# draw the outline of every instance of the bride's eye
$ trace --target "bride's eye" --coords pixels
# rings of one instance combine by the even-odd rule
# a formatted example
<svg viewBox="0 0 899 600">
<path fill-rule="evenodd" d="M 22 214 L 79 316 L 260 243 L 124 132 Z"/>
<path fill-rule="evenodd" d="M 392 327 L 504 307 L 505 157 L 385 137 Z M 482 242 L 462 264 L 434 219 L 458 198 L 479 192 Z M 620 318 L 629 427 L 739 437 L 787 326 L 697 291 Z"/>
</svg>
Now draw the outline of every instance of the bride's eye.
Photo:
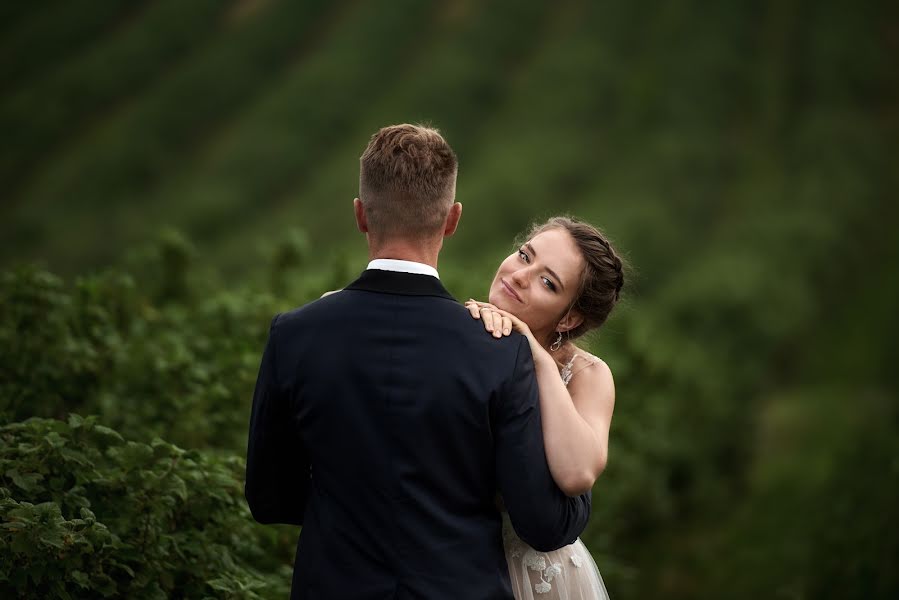
<svg viewBox="0 0 899 600">
<path fill-rule="evenodd" d="M 524 250 L 520 249 L 519 248 L 518 254 L 519 258 L 520 258 L 529 264 L 530 260 L 530 259 L 528 255 Z"/>
<path fill-rule="evenodd" d="M 556 287 L 554 283 L 548 278 L 546 277 L 541 277 L 542 281 L 543 281 L 545 286 L 552 291 L 556 291 Z"/>
</svg>

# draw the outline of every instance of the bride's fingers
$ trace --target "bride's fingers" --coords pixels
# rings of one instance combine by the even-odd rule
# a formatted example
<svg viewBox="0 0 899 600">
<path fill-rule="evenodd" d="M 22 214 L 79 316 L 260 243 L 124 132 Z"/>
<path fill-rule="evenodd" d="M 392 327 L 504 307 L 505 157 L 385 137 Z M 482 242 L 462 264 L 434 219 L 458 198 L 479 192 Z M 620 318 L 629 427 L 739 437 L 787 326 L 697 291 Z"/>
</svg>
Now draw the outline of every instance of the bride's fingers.
<svg viewBox="0 0 899 600">
<path fill-rule="evenodd" d="M 518 329 L 517 319 L 511 313 L 497 308 L 493 305 L 489 303 L 481 302 L 470 299 L 464 305 L 469 311 L 473 318 L 482 320 L 486 331 L 489 332 L 496 338 L 510 335 L 512 330 Z"/>
<path fill-rule="evenodd" d="M 497 309 L 497 313 L 502 316 L 503 335 L 509 335 L 512 330 L 518 331 L 525 334 L 526 325 L 512 313 L 503 310 Z"/>
<path fill-rule="evenodd" d="M 493 323 L 492 312 L 488 309 L 481 307 L 479 311 L 481 318 L 484 322 L 485 329 L 489 332 L 492 332 L 493 328 Z"/>
<path fill-rule="evenodd" d="M 511 334 L 512 326 L 512 319 L 508 316 L 503 315 L 501 320 L 502 326 L 502 335 L 507 336 Z"/>
<path fill-rule="evenodd" d="M 499 333 L 499 324 L 498 322 L 499 316 L 495 311 L 481 307 L 481 317 L 484 321 L 485 327 L 486 330 L 494 335 L 494 337 L 498 337 Z"/>
<path fill-rule="evenodd" d="M 491 311 L 491 314 L 493 318 L 493 334 L 495 338 L 499 338 L 503 336 L 503 323 L 502 325 L 503 318 L 501 314 L 497 312 Z"/>
</svg>

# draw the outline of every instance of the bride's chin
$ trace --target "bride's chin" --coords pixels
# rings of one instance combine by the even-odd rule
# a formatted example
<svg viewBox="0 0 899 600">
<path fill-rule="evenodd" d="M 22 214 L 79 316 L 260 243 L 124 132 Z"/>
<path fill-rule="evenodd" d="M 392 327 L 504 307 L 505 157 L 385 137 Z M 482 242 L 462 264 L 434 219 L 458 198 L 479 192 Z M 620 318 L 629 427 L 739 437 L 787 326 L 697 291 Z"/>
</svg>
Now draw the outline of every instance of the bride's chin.
<svg viewBox="0 0 899 600">
<path fill-rule="evenodd" d="M 492 293 L 490 296 L 488 301 L 499 309 L 511 312 L 509 304 L 506 298 L 500 293 Z"/>
</svg>

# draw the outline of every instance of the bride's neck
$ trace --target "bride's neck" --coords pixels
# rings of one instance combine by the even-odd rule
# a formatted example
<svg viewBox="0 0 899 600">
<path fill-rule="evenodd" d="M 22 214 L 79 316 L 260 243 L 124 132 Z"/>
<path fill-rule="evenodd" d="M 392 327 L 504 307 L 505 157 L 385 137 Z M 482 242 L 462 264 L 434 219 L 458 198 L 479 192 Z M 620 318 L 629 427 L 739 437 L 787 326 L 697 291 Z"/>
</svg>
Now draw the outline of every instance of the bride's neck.
<svg viewBox="0 0 899 600">
<path fill-rule="evenodd" d="M 560 368 L 569 362 L 576 353 L 577 352 L 577 348 L 573 342 L 567 340 L 561 347 L 554 351 L 550 347 L 549 345 L 542 345 L 543 348 L 556 364 Z"/>
</svg>

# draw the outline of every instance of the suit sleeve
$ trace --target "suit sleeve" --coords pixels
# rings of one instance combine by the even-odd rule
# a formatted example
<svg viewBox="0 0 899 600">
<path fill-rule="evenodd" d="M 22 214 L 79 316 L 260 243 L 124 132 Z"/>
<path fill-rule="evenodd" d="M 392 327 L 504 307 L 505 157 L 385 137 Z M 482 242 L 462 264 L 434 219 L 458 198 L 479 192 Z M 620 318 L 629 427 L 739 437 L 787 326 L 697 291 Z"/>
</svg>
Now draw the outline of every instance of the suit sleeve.
<svg viewBox="0 0 899 600">
<path fill-rule="evenodd" d="M 279 523 L 301 525 L 310 488 L 310 466 L 309 457 L 296 431 L 291 425 L 289 394 L 277 377 L 276 326 L 279 314 L 272 319 L 268 340 L 263 355 L 254 391 L 249 431 L 246 473 L 245 496 L 255 521 L 266 524 Z"/>
<path fill-rule="evenodd" d="M 521 539 L 537 550 L 546 552 L 557 549 L 574 542 L 586 526 L 591 508 L 591 493 L 569 498 L 560 490 L 552 478 L 545 456 L 537 386 L 532 355 L 526 339 L 521 337 L 513 375 L 504 387 L 497 403 L 494 425 L 494 433 L 496 444 L 496 467 L 499 489 L 514 529 Z"/>
</svg>

